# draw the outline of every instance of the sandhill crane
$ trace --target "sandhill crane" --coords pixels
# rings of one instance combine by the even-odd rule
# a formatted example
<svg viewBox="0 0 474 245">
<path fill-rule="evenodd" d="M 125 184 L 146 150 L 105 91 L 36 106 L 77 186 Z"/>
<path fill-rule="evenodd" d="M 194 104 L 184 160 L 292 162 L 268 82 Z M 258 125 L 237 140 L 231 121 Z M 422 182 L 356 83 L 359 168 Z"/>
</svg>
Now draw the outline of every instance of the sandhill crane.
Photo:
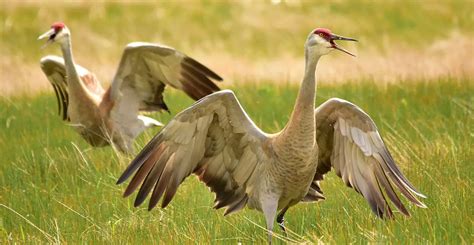
<svg viewBox="0 0 474 245">
<path fill-rule="evenodd" d="M 195 60 L 170 47 L 156 44 L 137 42 L 128 44 L 123 53 L 120 63 L 110 87 L 105 91 L 93 73 L 75 63 L 73 59 L 71 44 L 70 32 L 63 22 L 53 23 L 50 30 L 42 35 L 38 39 L 48 38 L 46 45 L 56 42 L 60 44 L 64 59 L 56 56 L 47 56 L 41 59 L 41 68 L 53 86 L 57 99 L 59 112 L 65 121 L 69 121 L 86 141 L 93 146 L 105 146 L 111 143 L 123 152 L 131 152 L 134 139 L 145 129 L 154 126 L 163 126 L 160 122 L 146 116 L 138 115 L 139 111 L 169 111 L 163 97 L 163 93 L 166 85 L 182 90 L 193 99 L 197 100 L 220 89 L 213 81 L 222 81 L 221 77 Z"/>
<path fill-rule="evenodd" d="M 338 99 L 331 99 L 315 109 L 314 103 L 316 92 L 315 69 L 320 58 L 334 49 L 353 55 L 335 44 L 335 40 L 357 41 L 355 39 L 338 36 L 323 28 L 318 28 L 311 32 L 305 44 L 306 67 L 303 79 L 290 120 L 283 130 L 276 134 L 268 134 L 261 131 L 246 114 L 232 91 L 224 90 L 205 97 L 177 115 L 144 148 L 129 165 L 118 180 L 118 185 L 135 173 L 123 195 L 128 196 L 141 185 L 134 203 L 136 207 L 144 201 L 148 194 L 152 191 L 148 209 L 152 209 L 163 196 L 161 207 L 166 207 L 172 199 L 183 180 L 193 172 L 216 194 L 215 209 L 226 207 L 225 215 L 239 210 L 246 206 L 263 212 L 265 217 L 268 230 L 268 238 L 270 243 L 273 226 L 277 211 L 281 210 L 277 218 L 278 223 L 284 231 L 283 223 L 285 212 L 292 206 L 300 202 L 324 200 L 319 182 L 332 167 L 346 184 L 361 194 L 368 202 L 375 214 L 381 217 L 392 217 L 392 211 L 385 196 L 387 196 L 403 214 L 410 215 L 394 191 L 393 185 L 397 186 L 403 195 L 417 206 L 425 207 L 415 196 L 424 197 L 404 176 L 396 165 L 371 118 L 358 107 L 346 101 Z"/>
</svg>

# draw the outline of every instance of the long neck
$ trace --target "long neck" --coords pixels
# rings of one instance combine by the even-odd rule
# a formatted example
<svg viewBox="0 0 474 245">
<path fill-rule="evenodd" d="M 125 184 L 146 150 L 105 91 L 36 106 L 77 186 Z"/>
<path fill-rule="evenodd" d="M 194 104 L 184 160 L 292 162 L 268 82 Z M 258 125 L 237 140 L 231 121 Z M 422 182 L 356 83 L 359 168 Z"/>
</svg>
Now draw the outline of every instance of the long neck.
<svg viewBox="0 0 474 245">
<path fill-rule="evenodd" d="M 291 119 L 297 120 L 301 114 L 298 112 L 304 112 L 314 114 L 315 104 L 314 105 L 316 93 L 316 82 L 315 73 L 317 64 L 319 60 L 319 57 L 311 57 L 308 51 L 305 54 L 305 72 L 300 88 L 296 101 L 295 105 Z"/>
<path fill-rule="evenodd" d="M 309 50 L 306 50 L 305 57 L 305 72 L 291 117 L 288 123 L 276 141 L 276 148 L 285 149 L 291 149 L 297 154 L 309 154 L 315 145 L 316 129 L 314 113 L 315 106 L 316 84 L 315 72 L 319 57 L 311 54 Z"/>
<path fill-rule="evenodd" d="M 314 122 L 315 96 L 316 98 L 316 83 L 315 72 L 319 57 L 311 55 L 307 50 L 305 56 L 305 70 L 304 77 L 302 81 L 292 114 L 288 123 L 284 131 L 292 134 L 297 133 L 294 131 L 299 131 L 304 130 L 307 124 L 315 125 Z M 306 130 L 315 130 L 311 127 Z"/>
<path fill-rule="evenodd" d="M 70 90 L 69 92 L 70 96 L 79 95 L 80 95 L 86 92 L 86 88 L 85 87 L 78 75 L 73 58 L 71 44 L 71 42 L 69 38 L 68 40 L 62 43 L 61 42 L 61 47 L 65 64 L 67 79 L 68 87 Z"/>
</svg>

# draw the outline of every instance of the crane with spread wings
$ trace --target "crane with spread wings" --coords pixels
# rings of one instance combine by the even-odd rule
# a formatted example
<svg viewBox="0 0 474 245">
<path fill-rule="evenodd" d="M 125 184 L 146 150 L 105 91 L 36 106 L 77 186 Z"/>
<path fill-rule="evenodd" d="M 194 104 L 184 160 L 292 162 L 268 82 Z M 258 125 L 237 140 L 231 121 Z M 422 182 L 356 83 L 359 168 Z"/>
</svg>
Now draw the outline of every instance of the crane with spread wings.
<svg viewBox="0 0 474 245">
<path fill-rule="evenodd" d="M 164 90 L 167 85 L 183 91 L 193 99 L 197 100 L 220 89 L 213 81 L 222 81 L 221 77 L 211 70 L 197 61 L 174 49 L 163 45 L 148 43 L 136 42 L 128 44 L 123 53 L 120 63 L 110 87 L 106 91 L 102 86 L 94 74 L 74 62 L 72 52 L 70 30 L 62 23 L 53 23 L 50 30 L 39 37 L 39 39 L 47 38 L 47 44 L 54 43 L 60 44 L 64 58 L 56 56 L 46 56 L 41 59 L 41 67 L 54 89 L 57 99 L 59 112 L 64 120 L 69 122 L 86 141 L 93 146 L 105 146 L 111 143 L 123 152 L 131 152 L 134 139 L 147 128 L 155 126 L 162 126 L 162 124 L 154 119 L 139 114 L 140 111 L 170 111 L 163 97 Z"/>
<path fill-rule="evenodd" d="M 135 206 L 142 204 L 150 193 L 149 211 L 162 199 L 161 207 L 166 207 L 171 201 L 179 186 L 188 175 L 195 174 L 216 194 L 215 208 L 226 208 L 225 215 L 239 210 L 246 206 L 263 212 L 266 219 L 269 243 L 272 239 L 272 232 L 275 218 L 284 231 L 284 216 L 288 209 L 299 202 L 319 201 L 325 198 L 319 184 L 325 174 L 332 168 L 341 179 L 365 198 L 376 216 L 392 218 L 393 214 L 389 199 L 402 214 L 409 215 L 408 211 L 395 192 L 397 188 L 410 202 L 420 207 L 426 207 L 417 197 L 424 197 L 408 180 L 399 169 L 384 143 L 374 122 L 367 114 L 354 104 L 340 99 L 330 99 L 315 109 L 316 85 L 316 66 L 320 58 L 335 49 L 352 54 L 335 43 L 336 40 L 356 41 L 355 39 L 338 36 L 323 28 L 318 28 L 310 33 L 305 44 L 306 69 L 291 117 L 283 130 L 275 134 L 268 134 L 259 129 L 245 112 L 233 92 L 229 90 L 220 91 L 205 97 L 177 115 L 154 137 L 134 159 L 116 182 L 121 183 L 133 176 L 124 193 L 126 197 L 139 188 L 135 201 Z"/>
</svg>

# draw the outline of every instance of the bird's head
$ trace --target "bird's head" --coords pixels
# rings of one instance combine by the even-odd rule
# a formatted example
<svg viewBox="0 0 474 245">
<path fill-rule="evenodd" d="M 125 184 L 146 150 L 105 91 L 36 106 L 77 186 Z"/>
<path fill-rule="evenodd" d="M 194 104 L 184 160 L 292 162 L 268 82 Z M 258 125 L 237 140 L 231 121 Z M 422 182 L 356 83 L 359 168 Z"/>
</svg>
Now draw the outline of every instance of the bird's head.
<svg viewBox="0 0 474 245">
<path fill-rule="evenodd" d="M 339 50 L 345 53 L 350 55 L 355 56 L 355 55 L 348 51 L 338 46 L 335 42 L 335 40 L 353 41 L 357 41 L 356 39 L 344 37 L 334 34 L 330 30 L 323 28 L 317 28 L 310 33 L 307 40 L 305 45 L 308 50 L 313 54 L 317 56 L 320 56 L 328 54 L 331 51 L 335 49 Z"/>
<path fill-rule="evenodd" d="M 60 22 L 56 22 L 51 25 L 51 29 L 49 30 L 45 33 L 39 36 L 38 39 L 39 40 L 47 38 L 47 42 L 46 43 L 43 47 L 55 42 L 62 44 L 63 43 L 69 38 L 70 34 L 69 30 L 68 29 L 64 23 Z"/>
</svg>

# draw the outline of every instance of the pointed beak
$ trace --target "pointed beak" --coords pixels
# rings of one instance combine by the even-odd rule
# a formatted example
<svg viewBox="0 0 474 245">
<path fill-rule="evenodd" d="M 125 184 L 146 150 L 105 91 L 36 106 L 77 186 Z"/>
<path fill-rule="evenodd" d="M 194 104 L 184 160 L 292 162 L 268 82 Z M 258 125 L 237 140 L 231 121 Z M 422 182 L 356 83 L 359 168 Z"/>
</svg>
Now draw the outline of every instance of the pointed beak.
<svg viewBox="0 0 474 245">
<path fill-rule="evenodd" d="M 38 39 L 39 40 L 45 39 L 47 37 L 49 38 L 51 36 L 55 33 L 54 29 L 50 29 L 50 30 L 39 36 Z"/>
<path fill-rule="evenodd" d="M 335 40 L 352 41 L 357 42 L 357 40 L 352 38 L 345 37 L 334 34 L 331 35 L 331 40 L 332 48 L 336 49 L 352 56 L 356 57 L 357 56 L 343 48 L 338 46 L 334 41 Z"/>
<path fill-rule="evenodd" d="M 41 47 L 43 49 L 44 48 L 53 42 L 55 33 L 54 29 L 50 29 L 50 30 L 46 32 L 38 37 L 38 40 L 42 40 L 43 39 L 48 38 L 47 42 Z"/>
</svg>

